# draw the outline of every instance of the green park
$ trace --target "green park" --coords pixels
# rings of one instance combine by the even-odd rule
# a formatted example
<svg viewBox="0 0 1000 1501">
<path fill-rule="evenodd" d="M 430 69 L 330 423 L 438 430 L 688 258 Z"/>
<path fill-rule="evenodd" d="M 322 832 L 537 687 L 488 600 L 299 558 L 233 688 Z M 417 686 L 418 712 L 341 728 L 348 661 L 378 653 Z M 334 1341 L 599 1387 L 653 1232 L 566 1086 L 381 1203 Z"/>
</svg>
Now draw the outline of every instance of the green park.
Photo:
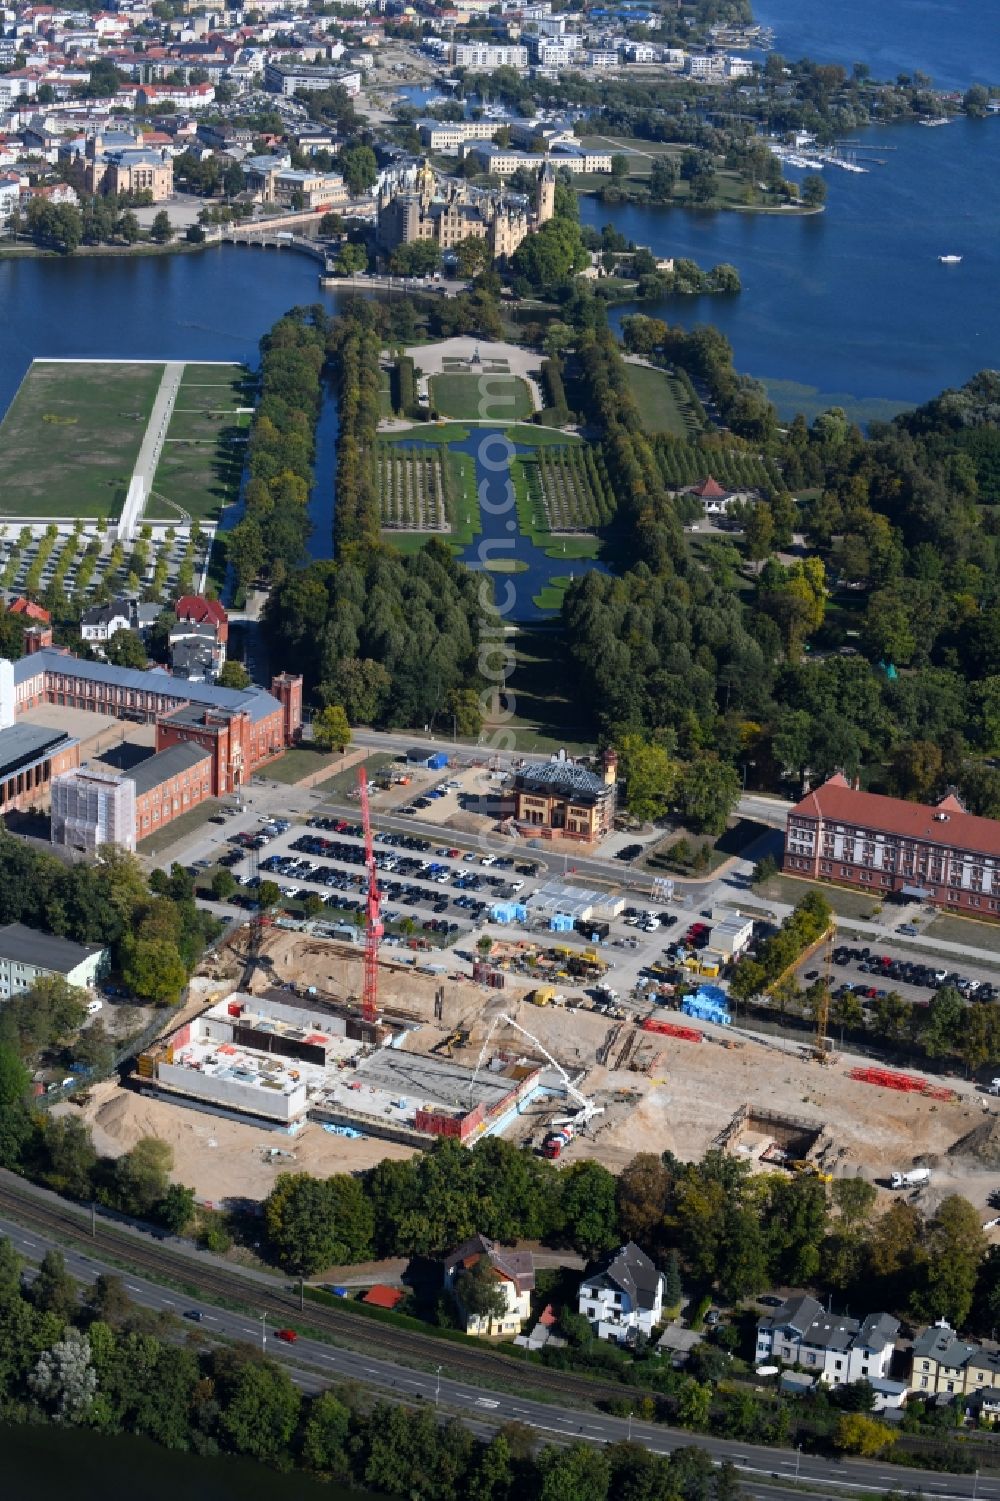
<svg viewBox="0 0 1000 1501">
<path fill-rule="evenodd" d="M 34 360 L 0 426 L 0 515 L 37 518 L 116 517 L 121 511 L 164 369 L 161 363 L 56 361 Z"/>
</svg>

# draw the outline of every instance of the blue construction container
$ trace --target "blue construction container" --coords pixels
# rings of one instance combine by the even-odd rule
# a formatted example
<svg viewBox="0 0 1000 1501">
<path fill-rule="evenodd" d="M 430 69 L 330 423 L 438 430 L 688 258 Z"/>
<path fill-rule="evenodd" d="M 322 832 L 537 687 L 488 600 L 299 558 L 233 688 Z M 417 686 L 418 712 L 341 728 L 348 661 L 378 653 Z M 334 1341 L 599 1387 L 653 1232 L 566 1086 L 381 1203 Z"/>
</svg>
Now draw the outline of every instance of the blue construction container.
<svg viewBox="0 0 1000 1501">
<path fill-rule="evenodd" d="M 447 753 L 439 752 L 429 756 L 426 763 L 429 768 L 433 770 L 438 770 L 446 768 L 449 763 Z"/>
<path fill-rule="evenodd" d="M 728 999 L 726 993 L 716 986 L 703 985 L 694 994 L 684 998 L 681 1005 L 682 1012 L 688 1016 L 699 1020 L 712 1022 L 718 1025 L 727 1026 L 731 1024 L 731 1017 L 728 1007 Z"/>
</svg>

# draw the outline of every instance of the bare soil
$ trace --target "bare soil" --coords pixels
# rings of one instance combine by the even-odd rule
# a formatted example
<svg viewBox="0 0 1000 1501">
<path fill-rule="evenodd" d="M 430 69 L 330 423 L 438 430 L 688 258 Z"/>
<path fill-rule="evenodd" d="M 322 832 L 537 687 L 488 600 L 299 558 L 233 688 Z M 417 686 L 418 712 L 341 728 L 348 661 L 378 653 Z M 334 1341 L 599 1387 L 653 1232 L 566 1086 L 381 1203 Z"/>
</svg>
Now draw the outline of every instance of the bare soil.
<svg viewBox="0 0 1000 1501">
<path fill-rule="evenodd" d="M 670 1150 L 683 1160 L 699 1159 L 745 1103 L 824 1127 L 818 1160 L 834 1176 L 862 1176 L 885 1187 L 892 1171 L 924 1164 L 932 1169 L 932 1182 L 914 1197 L 928 1211 L 947 1193 L 960 1193 L 984 1208 L 1000 1174 L 1000 1121 L 996 1104 L 962 1081 L 955 1081 L 956 1099 L 944 1102 L 874 1086 L 848 1077 L 855 1060 L 844 1055 L 823 1067 L 795 1049 L 707 1027 L 701 1044 L 643 1032 L 583 1007 L 538 1007 L 526 1000 L 532 981 L 508 976 L 503 991 L 487 990 L 457 971 L 425 973 L 418 966 L 449 959 L 435 952 L 417 954 L 417 965 L 404 965 L 402 949 L 380 966 L 380 995 L 383 1006 L 422 1023 L 407 1045 L 422 1053 L 450 1044 L 454 1060 L 475 1069 L 486 1040 L 516 1056 L 555 1059 L 587 1095 L 595 1096 L 606 1109 L 571 1146 L 568 1161 L 593 1157 L 619 1172 L 636 1153 Z M 329 1135 L 310 1123 L 296 1139 L 137 1095 L 110 1082 L 94 1089 L 86 1113 L 99 1150 L 117 1156 L 143 1135 L 154 1134 L 169 1142 L 175 1153 L 174 1177 L 195 1186 L 200 1199 L 215 1203 L 231 1195 L 264 1197 L 279 1171 L 304 1170 L 320 1174 L 362 1169 L 384 1158 L 408 1157 L 411 1150 L 374 1138 L 355 1142 Z M 269 964 L 255 975 L 253 989 L 293 982 L 342 1001 L 360 993 L 363 949 L 272 928 L 264 937 L 263 952 Z M 242 968 L 238 955 L 221 954 L 189 1008 L 195 1010 L 238 984 Z M 539 1099 L 510 1133 L 514 1140 L 538 1142 L 554 1116 L 567 1109 L 563 1101 Z M 435 994 L 444 986 L 444 1017 L 434 1020 Z M 757 1154 L 765 1140 L 758 1134 L 741 1145 Z M 633 1067 L 616 1067 L 625 1048 L 631 1048 Z M 517 1021 L 530 1038 L 506 1026 L 505 1015 Z M 459 1028 L 468 1035 L 461 1046 L 454 1040 Z M 273 1157 L 274 1147 L 291 1155 Z"/>
</svg>

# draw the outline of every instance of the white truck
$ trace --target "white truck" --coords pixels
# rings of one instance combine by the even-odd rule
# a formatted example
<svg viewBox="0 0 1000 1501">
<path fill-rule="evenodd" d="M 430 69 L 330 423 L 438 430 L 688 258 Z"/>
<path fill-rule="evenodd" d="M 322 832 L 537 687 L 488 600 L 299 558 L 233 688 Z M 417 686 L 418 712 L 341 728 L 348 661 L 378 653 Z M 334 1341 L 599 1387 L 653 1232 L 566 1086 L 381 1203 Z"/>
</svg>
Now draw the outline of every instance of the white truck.
<svg viewBox="0 0 1000 1501">
<path fill-rule="evenodd" d="M 920 1187 L 929 1183 L 931 1176 L 930 1170 L 926 1168 L 916 1168 L 906 1172 L 893 1172 L 891 1176 L 891 1187 L 895 1190 Z"/>
</svg>

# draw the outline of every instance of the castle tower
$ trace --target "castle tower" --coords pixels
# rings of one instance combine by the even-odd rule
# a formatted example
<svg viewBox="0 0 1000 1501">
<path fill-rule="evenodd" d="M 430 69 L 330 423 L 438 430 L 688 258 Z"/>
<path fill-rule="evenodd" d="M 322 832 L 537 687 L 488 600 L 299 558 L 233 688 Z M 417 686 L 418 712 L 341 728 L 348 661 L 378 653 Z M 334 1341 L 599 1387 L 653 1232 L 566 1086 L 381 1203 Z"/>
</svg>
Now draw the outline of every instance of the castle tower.
<svg viewBox="0 0 1000 1501">
<path fill-rule="evenodd" d="M 551 220 L 554 216 L 556 178 L 551 164 L 547 162 L 539 170 L 536 198 L 536 218 L 539 225 Z"/>
</svg>

